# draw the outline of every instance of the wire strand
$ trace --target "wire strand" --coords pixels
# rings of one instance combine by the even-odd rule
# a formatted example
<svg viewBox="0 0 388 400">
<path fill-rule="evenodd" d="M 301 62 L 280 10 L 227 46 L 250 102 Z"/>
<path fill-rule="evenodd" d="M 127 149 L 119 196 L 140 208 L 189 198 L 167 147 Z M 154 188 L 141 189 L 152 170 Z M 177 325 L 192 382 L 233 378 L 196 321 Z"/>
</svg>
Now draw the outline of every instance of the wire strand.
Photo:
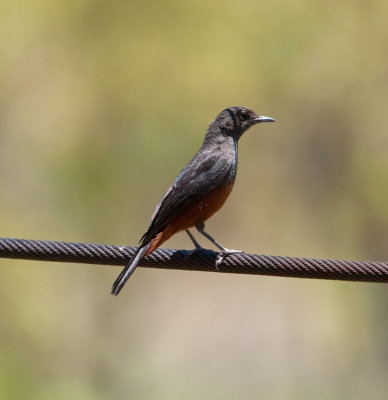
<svg viewBox="0 0 388 400">
<path fill-rule="evenodd" d="M 144 267 L 185 270 L 206 271 L 230 273 L 249 274 L 289 277 L 372 282 L 388 282 L 388 262 L 351 261 L 292 257 L 238 253 L 228 256 L 217 269 L 215 263 L 218 253 L 211 250 L 205 250 L 192 253 L 186 250 L 158 249 L 143 259 L 140 265 Z M 0 238 L 0 258 L 20 259 L 110 265 L 126 265 L 136 249 L 135 247 L 80 243 L 4 238 Z"/>
</svg>

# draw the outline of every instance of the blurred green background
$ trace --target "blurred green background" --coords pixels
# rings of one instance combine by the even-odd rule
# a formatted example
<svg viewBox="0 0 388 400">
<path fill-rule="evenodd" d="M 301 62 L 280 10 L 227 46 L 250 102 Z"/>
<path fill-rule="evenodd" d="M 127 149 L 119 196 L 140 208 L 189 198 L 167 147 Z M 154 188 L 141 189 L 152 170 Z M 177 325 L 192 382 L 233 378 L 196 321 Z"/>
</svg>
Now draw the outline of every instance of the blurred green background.
<svg viewBox="0 0 388 400">
<path fill-rule="evenodd" d="M 0 2 L 0 201 L 1 237 L 8 237 L 135 245 L 146 228 L 156 202 L 200 145 L 208 124 L 224 107 L 241 104 L 277 119 L 277 123 L 254 127 L 241 139 L 239 172 L 235 189 L 222 211 L 207 223 L 208 231 L 226 246 L 263 254 L 388 261 L 388 218 L 388 44 L 387 3 L 382 1 L 211 1 L 56 1 Z M 0 260 L 0 398 L 5 399 L 312 399 L 386 399 L 388 388 L 388 298 L 386 285 L 156 270 L 139 268 L 118 299 L 108 294 L 120 268 L 26 261 Z M 192 244 L 184 233 L 172 238 L 165 247 L 192 248 Z"/>
</svg>

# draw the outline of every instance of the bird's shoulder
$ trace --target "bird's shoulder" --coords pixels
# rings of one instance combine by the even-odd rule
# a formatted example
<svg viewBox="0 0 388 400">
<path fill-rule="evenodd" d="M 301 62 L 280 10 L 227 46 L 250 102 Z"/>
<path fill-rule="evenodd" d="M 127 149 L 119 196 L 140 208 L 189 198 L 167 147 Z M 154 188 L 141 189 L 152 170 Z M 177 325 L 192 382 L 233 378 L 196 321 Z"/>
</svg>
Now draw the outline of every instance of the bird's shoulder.
<svg viewBox="0 0 388 400">
<path fill-rule="evenodd" d="M 186 185 L 205 184 L 213 181 L 216 183 L 218 179 L 222 179 L 230 172 L 236 161 L 234 154 L 226 153 L 220 148 L 213 149 L 200 149 L 179 174 L 172 186 L 172 190 L 178 190 L 183 187 L 183 189 Z"/>
</svg>

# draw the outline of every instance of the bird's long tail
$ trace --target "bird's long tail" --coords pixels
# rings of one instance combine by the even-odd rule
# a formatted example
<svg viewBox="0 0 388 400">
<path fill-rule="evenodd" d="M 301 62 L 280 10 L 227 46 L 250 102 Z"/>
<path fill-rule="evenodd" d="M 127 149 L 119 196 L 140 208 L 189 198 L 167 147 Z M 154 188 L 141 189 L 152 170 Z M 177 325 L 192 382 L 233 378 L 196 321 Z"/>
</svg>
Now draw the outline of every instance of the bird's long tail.
<svg viewBox="0 0 388 400">
<path fill-rule="evenodd" d="M 149 248 L 151 244 L 149 243 L 144 246 L 139 247 L 134 254 L 131 259 L 122 271 L 114 283 L 112 289 L 111 294 L 117 296 L 120 292 L 124 286 L 126 282 L 132 274 L 143 257 Z"/>
</svg>

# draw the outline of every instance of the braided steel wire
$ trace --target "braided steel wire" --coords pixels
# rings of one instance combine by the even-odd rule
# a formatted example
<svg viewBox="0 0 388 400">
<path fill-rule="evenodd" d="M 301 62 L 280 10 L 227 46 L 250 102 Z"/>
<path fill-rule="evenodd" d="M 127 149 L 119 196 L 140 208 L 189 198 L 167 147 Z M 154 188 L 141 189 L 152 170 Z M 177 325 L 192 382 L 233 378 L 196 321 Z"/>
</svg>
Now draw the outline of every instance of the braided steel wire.
<svg viewBox="0 0 388 400">
<path fill-rule="evenodd" d="M 349 261 L 262 255 L 239 253 L 228 256 L 216 270 L 215 263 L 218 253 L 211 250 L 204 250 L 193 253 L 185 250 L 158 249 L 143 259 L 140 265 L 145 267 L 171 269 L 222 272 L 229 273 L 252 274 L 289 277 L 371 282 L 388 282 L 388 262 Z M 111 265 L 125 265 L 133 254 L 136 248 L 132 247 L 108 245 L 19 239 L 5 238 L 0 238 L 0 258 L 6 258 L 36 260 Z"/>
</svg>

